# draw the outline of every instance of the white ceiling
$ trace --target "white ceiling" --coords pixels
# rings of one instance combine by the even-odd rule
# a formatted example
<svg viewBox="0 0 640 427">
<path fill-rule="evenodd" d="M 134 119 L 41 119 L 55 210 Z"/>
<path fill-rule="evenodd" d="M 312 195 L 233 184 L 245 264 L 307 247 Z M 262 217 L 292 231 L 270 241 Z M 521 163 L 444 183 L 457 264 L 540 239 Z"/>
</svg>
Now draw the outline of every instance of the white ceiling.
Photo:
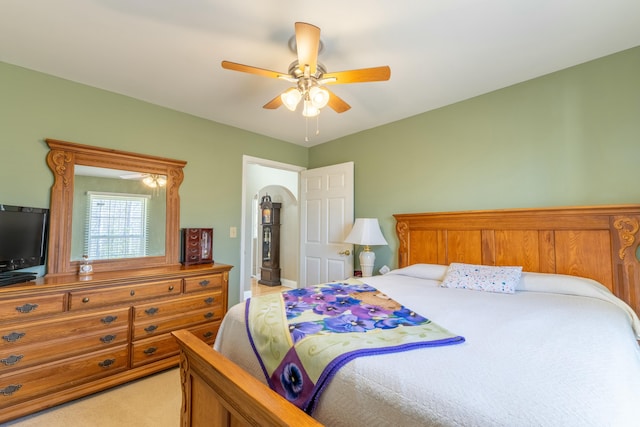
<svg viewBox="0 0 640 427">
<path fill-rule="evenodd" d="M 629 48 L 640 45 L 640 0 L 327 0 L 323 1 L 193 0 L 4 0 L 0 1 L 0 61 L 36 70 L 303 146 L 311 146 L 414 115 Z M 319 59 L 329 72 L 386 65 L 391 67 L 390 81 L 331 86 L 331 90 L 353 107 L 340 115 L 327 108 L 319 115 L 319 135 L 315 135 L 316 119 L 308 120 L 309 142 L 305 142 L 307 121 L 297 111 L 262 109 L 263 105 L 292 84 L 280 80 L 221 69 L 222 59 L 285 73 L 296 56 L 286 46 L 297 20 L 320 26 L 324 49 Z"/>
</svg>

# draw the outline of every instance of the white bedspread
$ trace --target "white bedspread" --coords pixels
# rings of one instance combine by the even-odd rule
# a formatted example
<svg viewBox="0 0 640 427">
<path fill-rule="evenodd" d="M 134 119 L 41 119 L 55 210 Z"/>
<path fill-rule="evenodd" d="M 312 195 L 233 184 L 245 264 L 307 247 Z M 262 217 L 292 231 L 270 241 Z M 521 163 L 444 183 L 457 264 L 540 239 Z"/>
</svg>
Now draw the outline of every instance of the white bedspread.
<svg viewBox="0 0 640 427">
<path fill-rule="evenodd" d="M 345 365 L 324 391 L 313 417 L 328 426 L 614 426 L 640 426 L 640 353 L 635 334 L 640 335 L 640 322 L 633 311 L 601 285 L 590 280 L 558 275 L 524 273 L 515 295 L 438 287 L 447 266 L 416 265 L 363 280 L 413 310 L 466 339 L 464 344 L 358 358 Z M 244 302 L 231 308 L 224 320 L 214 347 L 262 381 L 266 382 L 247 338 L 244 322 Z"/>
</svg>

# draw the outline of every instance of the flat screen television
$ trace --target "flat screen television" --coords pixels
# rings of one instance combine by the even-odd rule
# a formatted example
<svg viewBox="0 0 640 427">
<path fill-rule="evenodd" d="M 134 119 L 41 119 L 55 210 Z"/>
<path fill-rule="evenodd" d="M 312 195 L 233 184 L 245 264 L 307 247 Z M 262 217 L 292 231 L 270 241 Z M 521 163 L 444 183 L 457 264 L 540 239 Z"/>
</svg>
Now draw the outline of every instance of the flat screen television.
<svg viewBox="0 0 640 427">
<path fill-rule="evenodd" d="M 0 203 L 0 272 L 16 270 L 43 265 L 45 261 L 48 234 L 49 214 L 49 209 L 4 205 Z"/>
</svg>

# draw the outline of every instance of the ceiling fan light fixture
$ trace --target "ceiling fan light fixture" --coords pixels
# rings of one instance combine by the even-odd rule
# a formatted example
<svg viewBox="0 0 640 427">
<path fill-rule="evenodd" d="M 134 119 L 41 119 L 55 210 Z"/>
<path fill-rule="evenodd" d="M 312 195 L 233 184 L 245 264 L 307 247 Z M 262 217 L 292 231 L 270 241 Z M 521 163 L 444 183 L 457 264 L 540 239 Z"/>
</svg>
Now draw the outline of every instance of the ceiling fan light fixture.
<svg viewBox="0 0 640 427">
<path fill-rule="evenodd" d="M 147 176 L 143 179 L 143 183 L 147 186 L 151 188 L 154 188 L 163 187 L 167 184 L 167 180 L 165 176 L 161 175 L 153 174 Z"/>
<path fill-rule="evenodd" d="M 390 79 L 390 66 L 385 66 L 357 69 L 327 73 L 326 67 L 317 60 L 324 47 L 320 37 L 320 27 L 304 22 L 295 22 L 295 34 L 289 40 L 289 47 L 296 55 L 296 59 L 290 63 L 287 74 L 280 72 L 229 61 L 222 61 L 221 65 L 225 69 L 253 74 L 265 77 L 285 80 L 296 85 L 279 94 L 262 106 L 266 109 L 274 110 L 284 105 L 289 110 L 295 112 L 300 101 L 303 101 L 302 114 L 304 118 L 318 117 L 322 108 L 328 106 L 337 113 L 343 113 L 352 107 L 329 89 L 324 88 L 324 84 L 340 84 L 385 81 Z"/>
<path fill-rule="evenodd" d="M 143 183 L 148 186 L 153 188 L 154 187 L 157 185 L 153 177 L 152 176 L 148 176 L 143 179 Z"/>
<path fill-rule="evenodd" d="M 291 111 L 295 111 L 299 103 L 302 98 L 300 91 L 296 88 L 291 88 L 281 94 L 281 99 L 286 108 Z"/>
<path fill-rule="evenodd" d="M 318 109 L 320 109 L 326 106 L 329 100 L 329 93 L 326 89 L 316 86 L 312 86 L 309 91 L 309 95 L 312 105 Z"/>
<path fill-rule="evenodd" d="M 320 109 L 313 105 L 312 101 L 308 99 L 305 99 L 304 101 L 302 115 L 307 118 L 317 117 L 320 113 Z"/>
</svg>

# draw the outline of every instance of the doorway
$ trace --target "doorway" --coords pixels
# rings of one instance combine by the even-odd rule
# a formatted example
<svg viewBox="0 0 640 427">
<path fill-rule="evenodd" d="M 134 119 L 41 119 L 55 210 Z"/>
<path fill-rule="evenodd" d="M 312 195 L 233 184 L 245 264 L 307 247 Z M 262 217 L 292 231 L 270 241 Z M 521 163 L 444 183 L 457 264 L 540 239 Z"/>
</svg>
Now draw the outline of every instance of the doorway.
<svg viewBox="0 0 640 427">
<path fill-rule="evenodd" d="M 299 173 L 306 169 L 302 167 L 244 155 L 243 161 L 242 207 L 241 226 L 240 294 L 238 300 L 243 301 L 249 295 L 251 288 L 251 279 L 259 271 L 257 247 L 258 227 L 257 211 L 260 198 L 267 193 L 271 196 L 273 201 L 283 203 L 281 234 L 281 247 L 287 247 L 286 254 L 281 254 L 281 266 L 283 270 L 283 282 L 284 286 L 297 287 L 299 256 L 299 218 L 300 214 L 298 198 L 299 188 Z"/>
<path fill-rule="evenodd" d="M 353 181 L 354 163 L 350 162 L 308 170 L 301 167 L 243 155 L 242 215 L 239 301 L 243 300 L 250 296 L 252 275 L 257 269 L 258 233 L 258 202 L 267 192 L 274 202 L 282 203 L 280 230 L 283 236 L 280 241 L 280 266 L 284 273 L 281 278 L 282 284 L 292 288 L 348 278 L 353 272 L 353 245 L 345 244 L 344 240 L 351 229 L 354 217 L 354 192 Z"/>
</svg>

